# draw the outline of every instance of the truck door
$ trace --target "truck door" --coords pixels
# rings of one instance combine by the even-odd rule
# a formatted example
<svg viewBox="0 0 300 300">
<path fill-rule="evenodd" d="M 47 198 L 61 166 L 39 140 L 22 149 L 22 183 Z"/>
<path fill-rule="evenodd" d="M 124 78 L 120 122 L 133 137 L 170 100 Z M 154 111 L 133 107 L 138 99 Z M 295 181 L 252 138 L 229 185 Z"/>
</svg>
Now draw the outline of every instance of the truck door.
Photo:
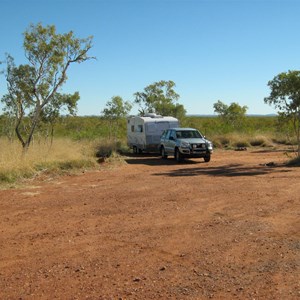
<svg viewBox="0 0 300 300">
<path fill-rule="evenodd" d="M 176 134 L 174 130 L 168 130 L 168 132 L 166 136 L 165 143 L 165 148 L 167 153 L 170 154 L 174 154 L 175 142 L 176 144 L 175 140 L 176 138 L 175 134 Z"/>
</svg>

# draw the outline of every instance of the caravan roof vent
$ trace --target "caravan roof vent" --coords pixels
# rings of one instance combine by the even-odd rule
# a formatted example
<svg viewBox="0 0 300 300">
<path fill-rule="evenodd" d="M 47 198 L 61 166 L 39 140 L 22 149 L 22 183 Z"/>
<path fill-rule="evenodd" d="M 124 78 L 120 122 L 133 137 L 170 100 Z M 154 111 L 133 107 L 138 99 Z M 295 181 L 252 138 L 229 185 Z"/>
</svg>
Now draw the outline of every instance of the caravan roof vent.
<svg viewBox="0 0 300 300">
<path fill-rule="evenodd" d="M 144 117 L 158 118 L 162 118 L 162 116 L 160 115 L 158 115 L 154 113 L 148 113 L 144 115 L 146 116 Z"/>
</svg>

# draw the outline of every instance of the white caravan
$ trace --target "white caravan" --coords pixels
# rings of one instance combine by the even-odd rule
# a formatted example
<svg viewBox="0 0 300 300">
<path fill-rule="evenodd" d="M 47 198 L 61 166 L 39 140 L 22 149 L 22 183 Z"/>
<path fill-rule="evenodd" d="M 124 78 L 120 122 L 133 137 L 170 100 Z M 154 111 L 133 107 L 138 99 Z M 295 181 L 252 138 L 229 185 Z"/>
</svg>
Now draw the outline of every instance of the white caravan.
<svg viewBox="0 0 300 300">
<path fill-rule="evenodd" d="M 132 116 L 127 118 L 127 143 L 130 148 L 132 148 L 134 153 L 149 152 L 159 152 L 160 138 L 164 130 L 166 129 L 179 127 L 179 122 L 176 118 L 168 116 L 164 116 L 153 114 L 148 114 L 144 117 L 136 116 Z"/>
</svg>

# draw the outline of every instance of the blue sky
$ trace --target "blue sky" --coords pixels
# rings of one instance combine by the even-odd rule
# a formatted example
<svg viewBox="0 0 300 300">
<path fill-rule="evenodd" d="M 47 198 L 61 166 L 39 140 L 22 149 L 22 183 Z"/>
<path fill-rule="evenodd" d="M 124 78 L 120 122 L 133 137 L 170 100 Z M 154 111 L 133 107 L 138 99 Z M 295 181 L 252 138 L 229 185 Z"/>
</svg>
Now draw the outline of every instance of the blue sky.
<svg viewBox="0 0 300 300">
<path fill-rule="evenodd" d="M 93 35 L 93 47 L 89 54 L 98 58 L 78 65 L 72 65 L 69 70 L 67 84 L 63 87 L 62 92 L 71 93 L 79 91 L 81 97 L 78 107 L 78 115 L 98 115 L 112 97 L 117 95 L 128 101 L 133 101 L 135 92 L 142 91 L 148 85 L 161 80 L 173 80 L 176 84 L 176 91 L 180 96 L 179 103 L 183 104 L 189 114 L 213 114 L 213 104 L 219 100 L 227 104 L 234 102 L 248 106 L 248 114 L 268 114 L 276 111 L 262 101 L 269 94 L 268 81 L 281 72 L 299 69 L 300 49 L 300 1 L 296 0 L 80 0 L 19 0 L 0 0 L 1 13 L 0 22 L 0 60 L 4 59 L 5 53 L 12 54 L 17 65 L 26 63 L 22 46 L 23 40 L 23 33 L 31 23 L 35 24 L 40 22 L 44 25 L 55 25 L 58 32 L 63 33 L 72 30 L 76 36 L 82 38 Z M 6 93 L 6 83 L 3 74 L 0 78 L 0 97 Z M 132 113 L 137 113 L 137 107 L 133 107 Z"/>
</svg>

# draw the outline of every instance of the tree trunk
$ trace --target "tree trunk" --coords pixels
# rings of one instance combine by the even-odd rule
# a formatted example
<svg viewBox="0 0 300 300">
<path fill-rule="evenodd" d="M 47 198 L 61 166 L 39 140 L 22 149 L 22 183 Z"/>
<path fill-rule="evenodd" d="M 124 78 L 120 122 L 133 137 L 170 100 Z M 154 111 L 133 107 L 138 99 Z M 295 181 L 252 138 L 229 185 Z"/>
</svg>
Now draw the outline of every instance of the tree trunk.
<svg viewBox="0 0 300 300">
<path fill-rule="evenodd" d="M 15 128 L 15 130 L 17 137 L 21 144 L 24 150 L 25 145 L 25 142 L 20 132 L 21 118 L 18 118 L 17 121 Z"/>
<path fill-rule="evenodd" d="M 52 148 L 54 137 L 54 123 L 51 123 L 51 130 L 50 145 L 50 150 Z"/>
<path fill-rule="evenodd" d="M 298 126 L 296 134 L 297 138 L 297 156 L 300 157 L 300 130 L 299 126 Z"/>
<path fill-rule="evenodd" d="M 297 141 L 297 156 L 300 157 L 300 110 L 298 111 L 294 114 L 293 123 L 294 131 L 296 135 Z"/>
<path fill-rule="evenodd" d="M 298 159 L 300 156 L 300 109 L 298 113 L 297 128 L 297 134 L 298 150 Z"/>
</svg>

